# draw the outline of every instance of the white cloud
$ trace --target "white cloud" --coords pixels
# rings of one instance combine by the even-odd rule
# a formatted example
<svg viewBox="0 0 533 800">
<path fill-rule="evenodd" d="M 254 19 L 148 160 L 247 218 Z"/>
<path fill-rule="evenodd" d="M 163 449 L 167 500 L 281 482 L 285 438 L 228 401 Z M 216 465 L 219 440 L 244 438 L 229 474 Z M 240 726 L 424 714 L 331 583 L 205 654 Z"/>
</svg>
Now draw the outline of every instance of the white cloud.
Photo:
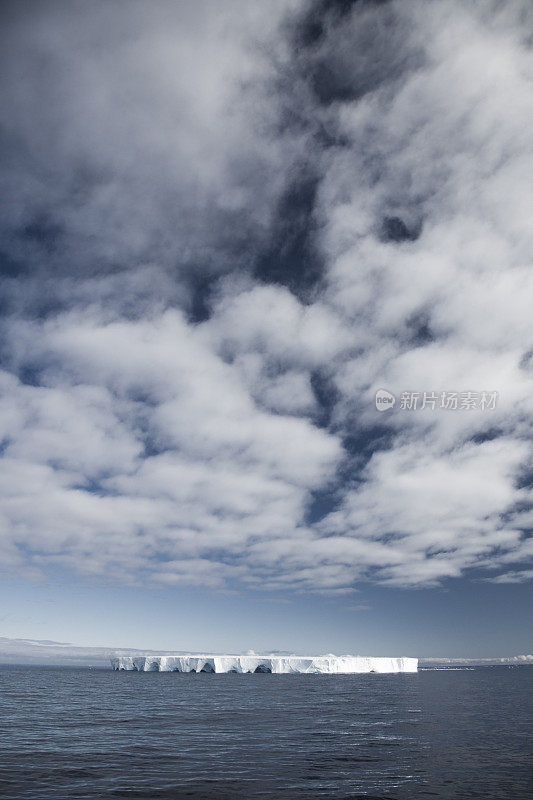
<svg viewBox="0 0 533 800">
<path fill-rule="evenodd" d="M 206 0 L 200 9 L 161 2 L 154 14 L 135 3 L 128 18 L 103 3 L 60 19 L 53 4 L 29 22 L 23 13 L 12 13 L 5 102 L 9 107 L 10 164 L 4 169 L 8 256 L 27 271 L 5 281 L 9 313 L 3 326 L 5 365 L 0 382 L 2 545 L 7 567 L 32 576 L 53 564 L 128 581 L 346 592 L 362 579 L 403 586 L 433 585 L 474 568 L 506 570 L 490 580 L 508 584 L 532 577 L 524 565 L 530 556 L 531 492 L 519 482 L 528 467 L 532 387 L 530 298 L 533 285 L 528 259 L 531 251 L 531 56 L 524 43 L 525 2 L 488 6 L 447 1 L 430 9 L 425 2 L 358 5 L 338 24 L 331 17 L 320 40 L 296 51 L 276 26 L 290 8 L 297 28 L 300 4 L 228 3 L 222 15 Z M 275 228 L 281 191 L 295 182 L 300 162 L 307 163 L 317 182 L 317 199 L 297 235 L 312 229 L 320 256 L 321 278 L 298 297 L 287 288 L 259 281 L 255 266 Z M 374 393 L 381 386 L 393 391 L 498 391 L 498 407 L 492 412 L 375 412 Z M 315 493 L 333 492 L 339 504 L 320 521 L 308 515 Z M 209 312 L 191 320 L 195 289 L 190 273 L 198 274 Z M 308 258 L 308 249 L 295 247 L 294 258 Z M 34 117 L 40 91 L 48 99 Z"/>
<path fill-rule="evenodd" d="M 11 377 L 4 400 L 6 425 L 4 498 L 5 534 L 35 553 L 32 563 L 38 566 L 54 561 L 90 572 L 108 572 L 132 578 L 140 571 L 166 582 L 208 583 L 215 586 L 230 576 L 246 578 L 248 569 L 199 557 L 219 550 L 226 559 L 246 559 L 247 543 L 288 535 L 300 524 L 308 491 L 331 479 L 341 451 L 336 438 L 299 417 L 268 414 L 255 405 L 242 383 L 237 369 L 225 363 L 205 345 L 199 331 L 187 325 L 179 313 L 167 312 L 162 318 L 148 322 L 103 324 L 70 316 L 33 329 L 41 362 L 51 364 L 41 387 L 17 386 Z M 191 558 L 191 573 L 187 579 L 184 561 L 177 559 L 180 554 Z"/>
<path fill-rule="evenodd" d="M 436 666 L 440 665 L 447 666 L 491 666 L 506 665 L 517 666 L 533 664 L 533 655 L 524 655 L 515 656 L 486 658 L 466 658 L 428 657 L 419 659 L 419 664 L 422 668 L 426 666 Z"/>
<path fill-rule="evenodd" d="M 533 569 L 528 570 L 514 571 L 500 574 L 494 578 L 486 579 L 490 582 L 498 584 L 512 584 L 525 582 L 533 578 Z"/>
</svg>

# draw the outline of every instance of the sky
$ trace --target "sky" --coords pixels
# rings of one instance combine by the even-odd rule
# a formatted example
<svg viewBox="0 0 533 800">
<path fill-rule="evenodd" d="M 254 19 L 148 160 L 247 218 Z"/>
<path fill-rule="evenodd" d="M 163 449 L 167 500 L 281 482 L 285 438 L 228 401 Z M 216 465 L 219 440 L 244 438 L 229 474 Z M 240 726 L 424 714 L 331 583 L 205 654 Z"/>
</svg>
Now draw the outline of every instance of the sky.
<svg viewBox="0 0 533 800">
<path fill-rule="evenodd" d="M 533 321 L 532 317 L 533 8 L 527 0 L 272 0 L 110 0 L 21 0 L 2 3 L 1 47 L 0 432 L 0 635 L 13 639 L 50 640 L 87 646 L 236 651 L 250 648 L 391 655 L 488 657 L 531 653 Z"/>
</svg>

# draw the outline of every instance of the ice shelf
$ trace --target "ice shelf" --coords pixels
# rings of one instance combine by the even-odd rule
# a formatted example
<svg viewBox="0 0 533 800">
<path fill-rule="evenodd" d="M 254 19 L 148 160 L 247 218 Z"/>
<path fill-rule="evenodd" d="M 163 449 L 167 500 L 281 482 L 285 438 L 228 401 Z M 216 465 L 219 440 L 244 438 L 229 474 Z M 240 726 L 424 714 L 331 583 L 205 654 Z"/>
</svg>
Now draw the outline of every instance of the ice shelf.
<svg viewBox="0 0 533 800">
<path fill-rule="evenodd" d="M 300 673 L 313 674 L 395 673 L 416 673 L 418 669 L 418 659 L 411 657 L 375 657 L 326 655 L 322 656 L 270 656 L 248 655 L 193 655 L 171 656 L 144 655 L 112 658 L 111 663 L 114 670 L 124 670 L 144 672 L 154 672 L 255 673 L 268 672 L 278 674 Z"/>
</svg>

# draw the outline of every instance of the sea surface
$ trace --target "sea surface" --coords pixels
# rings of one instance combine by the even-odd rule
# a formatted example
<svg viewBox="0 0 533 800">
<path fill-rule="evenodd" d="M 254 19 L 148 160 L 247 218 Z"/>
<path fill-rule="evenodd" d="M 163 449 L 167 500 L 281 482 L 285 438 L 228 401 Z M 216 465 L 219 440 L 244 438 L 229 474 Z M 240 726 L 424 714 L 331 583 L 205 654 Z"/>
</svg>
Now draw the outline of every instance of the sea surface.
<svg viewBox="0 0 533 800">
<path fill-rule="evenodd" d="M 4 800 L 74 800 L 81 798 L 244 800 L 251 798 L 357 800 L 439 798 L 506 800 L 533 798 L 531 738 L 533 667 L 502 667 L 418 672 L 410 675 L 236 675 L 116 672 L 104 669 L 12 667 L 0 667 L 0 797 Z"/>
</svg>

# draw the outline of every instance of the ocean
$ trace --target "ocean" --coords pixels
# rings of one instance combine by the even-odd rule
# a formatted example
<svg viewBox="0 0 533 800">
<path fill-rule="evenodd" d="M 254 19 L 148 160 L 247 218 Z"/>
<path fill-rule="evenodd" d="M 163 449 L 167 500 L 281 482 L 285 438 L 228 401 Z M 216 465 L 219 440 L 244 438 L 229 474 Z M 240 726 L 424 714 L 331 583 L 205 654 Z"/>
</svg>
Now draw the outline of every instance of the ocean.
<svg viewBox="0 0 533 800">
<path fill-rule="evenodd" d="M 312 800 L 416 800 L 420 798 L 512 800 L 533 798 L 531 742 L 533 667 L 488 667 L 459 670 L 426 670 L 413 675 L 314 675 L 142 673 L 83 668 L 5 667 L 0 667 L 0 716 L 3 732 L 0 747 L 0 797 L 4 800 L 74 800 L 84 798 L 128 798 L 132 800 L 246 800 L 257 798 Z"/>
</svg>

